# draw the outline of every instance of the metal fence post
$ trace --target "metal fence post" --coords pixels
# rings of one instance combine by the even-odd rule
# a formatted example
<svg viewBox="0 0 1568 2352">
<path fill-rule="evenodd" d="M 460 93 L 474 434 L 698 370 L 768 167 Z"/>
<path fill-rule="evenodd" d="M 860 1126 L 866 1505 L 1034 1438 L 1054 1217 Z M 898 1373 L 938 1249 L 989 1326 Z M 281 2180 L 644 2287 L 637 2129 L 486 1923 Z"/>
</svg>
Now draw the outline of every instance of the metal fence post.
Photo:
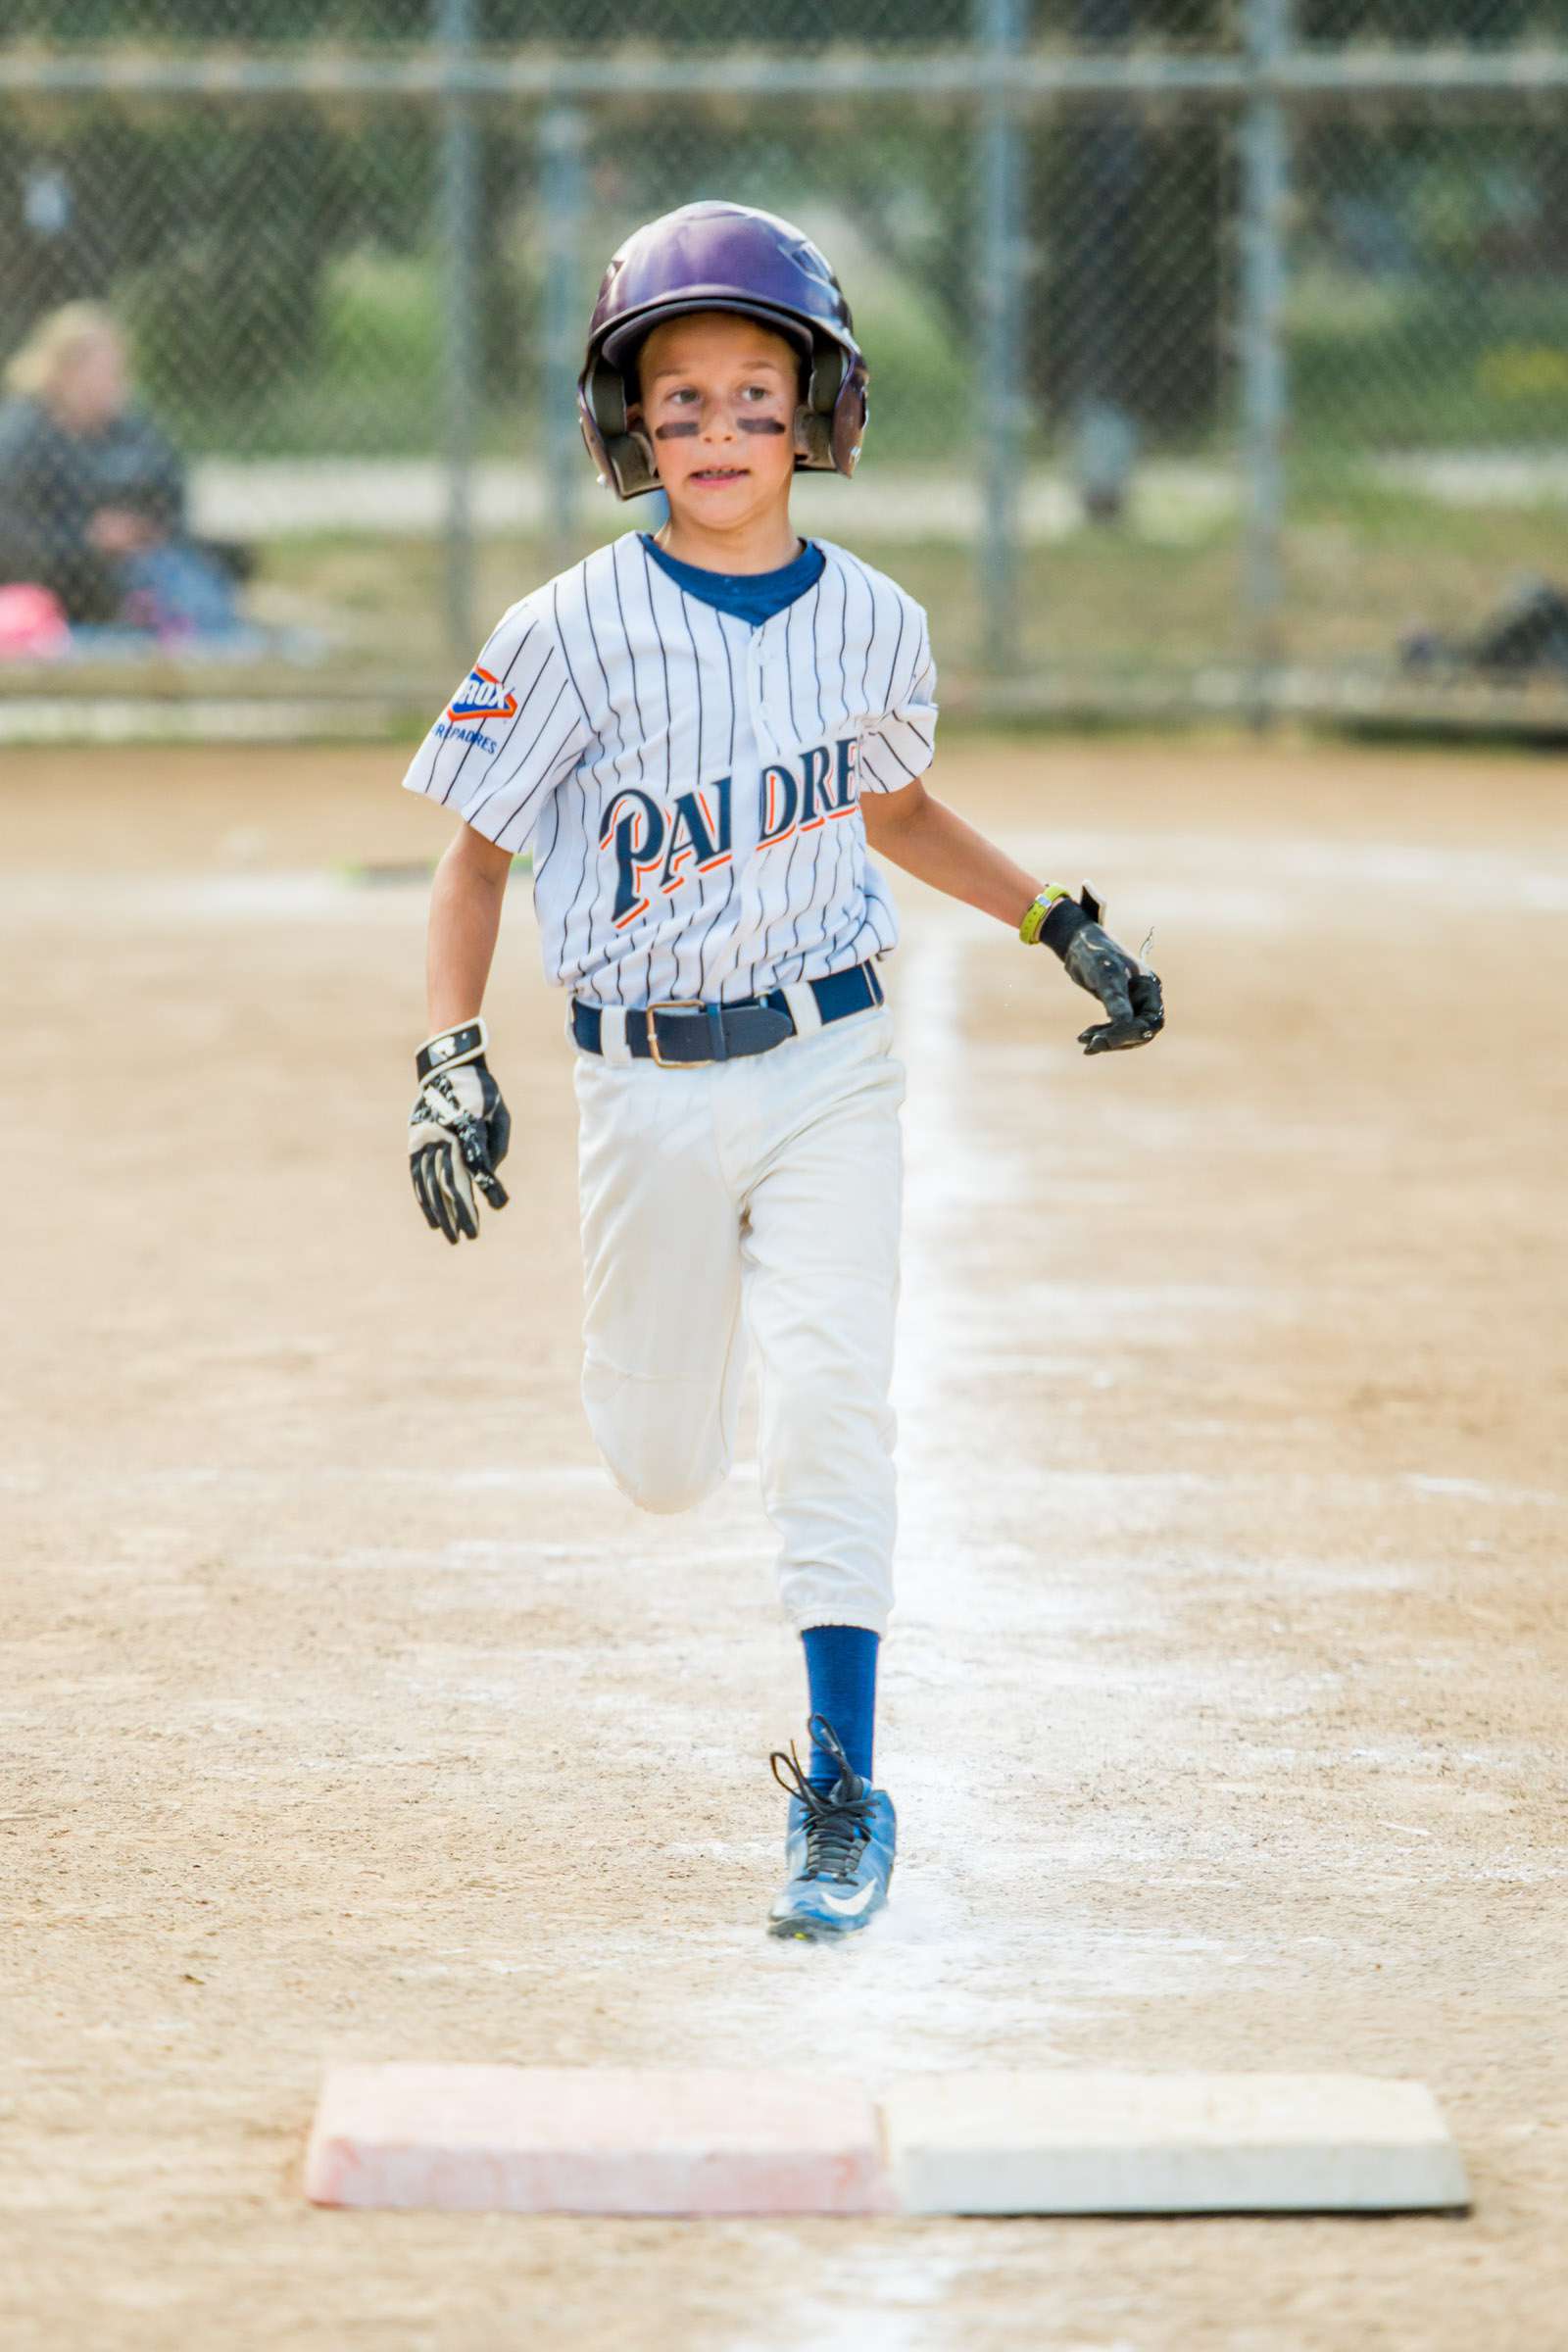
<svg viewBox="0 0 1568 2352">
<path fill-rule="evenodd" d="M 1284 336 L 1289 144 L 1286 111 L 1272 74 L 1291 47 L 1291 0 L 1246 0 L 1247 53 L 1252 78 L 1242 121 L 1241 269 L 1240 353 L 1245 512 L 1242 624 L 1248 654 L 1250 713 L 1255 725 L 1268 723 L 1277 698 L 1283 597 L 1282 546 L 1285 512 L 1284 444 L 1288 413 Z"/>
<path fill-rule="evenodd" d="M 476 640 L 472 483 L 482 370 L 479 343 L 477 271 L 481 220 L 479 135 L 471 93 L 449 80 L 441 99 L 440 184 L 440 262 L 444 294 L 443 448 L 447 481 L 445 556 L 447 628 L 455 661 L 471 661 Z M 436 0 L 436 35 L 446 68 L 467 63 L 473 55 L 475 0 Z"/>
<path fill-rule="evenodd" d="M 978 123 L 980 208 L 977 244 L 980 488 L 982 518 L 978 563 L 982 666 L 1004 674 L 1018 663 L 1018 521 L 1021 503 L 1025 407 L 1021 287 L 1023 174 L 1022 137 L 1009 74 L 1023 43 L 1024 0 L 975 0 L 975 30 L 988 72 Z"/>
<path fill-rule="evenodd" d="M 576 417 L 576 387 L 585 324 L 579 300 L 578 275 L 585 190 L 583 116 L 575 107 L 556 103 L 543 110 L 538 126 L 544 247 L 542 404 L 548 529 L 555 561 L 563 568 L 575 555 L 579 488 L 585 465 Z"/>
</svg>

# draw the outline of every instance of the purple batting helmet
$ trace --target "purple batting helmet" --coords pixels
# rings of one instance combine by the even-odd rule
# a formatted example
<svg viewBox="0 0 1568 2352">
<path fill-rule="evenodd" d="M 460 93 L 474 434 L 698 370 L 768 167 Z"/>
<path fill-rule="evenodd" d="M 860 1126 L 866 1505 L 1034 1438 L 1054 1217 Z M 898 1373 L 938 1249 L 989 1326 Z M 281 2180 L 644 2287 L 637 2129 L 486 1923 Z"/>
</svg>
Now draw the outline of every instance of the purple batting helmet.
<svg viewBox="0 0 1568 2352">
<path fill-rule="evenodd" d="M 736 204 L 706 200 L 687 205 L 637 229 L 613 255 L 600 285 L 578 388 L 583 438 L 599 471 L 624 501 L 659 487 L 651 443 L 626 421 L 628 405 L 636 397 L 635 357 L 645 335 L 667 318 L 720 310 L 758 319 L 795 344 L 806 363 L 805 391 L 797 421 L 805 448 L 797 466 L 853 474 L 865 430 L 867 371 L 844 294 L 824 255 L 800 229 L 773 214 Z"/>
</svg>

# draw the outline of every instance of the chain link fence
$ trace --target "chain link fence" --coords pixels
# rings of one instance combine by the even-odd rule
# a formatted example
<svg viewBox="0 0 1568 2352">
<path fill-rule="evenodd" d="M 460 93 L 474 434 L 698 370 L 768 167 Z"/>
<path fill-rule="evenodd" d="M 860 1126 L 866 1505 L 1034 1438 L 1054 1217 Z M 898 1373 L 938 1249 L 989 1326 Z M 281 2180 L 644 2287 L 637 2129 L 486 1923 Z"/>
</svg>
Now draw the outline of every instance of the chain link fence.
<svg viewBox="0 0 1568 2352">
<path fill-rule="evenodd" d="M 653 0 L 632 45 L 605 0 L 82 0 L 68 14 L 14 0 L 0 74 L 0 348 L 11 366 L 0 437 L 0 695 L 93 691 L 266 695 L 338 711 L 428 703 L 502 606 L 593 542 L 648 519 L 597 491 L 576 437 L 573 381 L 598 270 L 636 221 L 703 194 L 727 194 L 799 219 L 840 267 L 872 367 L 872 427 L 857 480 L 802 482 L 802 522 L 883 563 L 930 606 L 953 689 L 1004 710 L 1339 710 L 1561 723 L 1568 709 L 1568 0 L 875 0 L 857 20 L 810 0 L 738 49 L 714 0 Z"/>
</svg>

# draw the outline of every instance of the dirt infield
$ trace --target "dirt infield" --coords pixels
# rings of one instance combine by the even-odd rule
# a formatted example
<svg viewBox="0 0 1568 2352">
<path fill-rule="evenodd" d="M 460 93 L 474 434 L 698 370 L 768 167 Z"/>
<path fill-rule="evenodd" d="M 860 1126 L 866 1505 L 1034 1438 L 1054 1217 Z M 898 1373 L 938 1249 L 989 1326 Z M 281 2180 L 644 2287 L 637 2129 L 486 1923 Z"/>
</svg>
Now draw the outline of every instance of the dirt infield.
<svg viewBox="0 0 1568 2352">
<path fill-rule="evenodd" d="M 7 1924 L 0 2331 L 7 2345 L 478 2352 L 546 2344 L 682 2352 L 1182 2352 L 1556 2344 L 1568 2292 L 1564 1671 L 1567 831 L 1560 763 L 1211 744 L 966 743 L 942 760 L 938 786 L 1050 872 L 1095 874 L 1126 937 L 1154 922 L 1172 1023 L 1152 1053 L 1088 1063 L 1070 1046 L 1085 1007 L 998 928 L 904 884 L 906 943 L 888 970 L 908 1070 L 909 1209 L 900 1383 L 905 1537 L 879 1760 L 904 1821 L 893 1912 L 841 1953 L 764 1940 L 781 1811 L 764 1760 L 802 1715 L 797 1659 L 770 1607 L 770 1546 L 749 1468 L 689 1521 L 639 1517 L 598 1470 L 579 1413 L 569 1055 L 518 887 L 493 992 L 494 1060 L 515 1113 L 511 1208 L 477 1248 L 449 1253 L 415 1214 L 400 1144 L 420 1019 L 421 889 L 338 870 L 433 856 L 442 820 L 395 791 L 395 753 L 7 754 L 0 771 L 0 965 L 12 1035 L 4 1497 Z M 298 2193 L 302 2138 L 323 2064 L 383 2057 L 740 2065 L 757 2055 L 867 2077 L 980 2062 L 1361 2070 L 1427 2077 L 1465 2145 L 1478 2206 L 1469 2221 L 632 2225 L 318 2214 Z"/>
</svg>

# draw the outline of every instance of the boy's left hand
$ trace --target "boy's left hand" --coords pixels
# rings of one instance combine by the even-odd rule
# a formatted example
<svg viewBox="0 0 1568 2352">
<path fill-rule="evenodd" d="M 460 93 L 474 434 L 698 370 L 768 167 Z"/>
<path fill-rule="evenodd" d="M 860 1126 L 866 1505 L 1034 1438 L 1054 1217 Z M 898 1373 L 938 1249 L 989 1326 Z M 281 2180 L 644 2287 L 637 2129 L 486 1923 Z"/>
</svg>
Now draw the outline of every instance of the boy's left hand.
<svg viewBox="0 0 1568 2352">
<path fill-rule="evenodd" d="M 1086 1054 L 1124 1050 L 1146 1045 L 1162 1030 L 1164 1019 L 1162 990 L 1158 975 L 1120 946 L 1102 926 L 1102 904 L 1086 883 L 1077 902 L 1062 896 L 1051 909 L 1035 935 L 1055 950 L 1073 982 L 1099 1000 L 1108 1017 L 1078 1034 Z"/>
</svg>

